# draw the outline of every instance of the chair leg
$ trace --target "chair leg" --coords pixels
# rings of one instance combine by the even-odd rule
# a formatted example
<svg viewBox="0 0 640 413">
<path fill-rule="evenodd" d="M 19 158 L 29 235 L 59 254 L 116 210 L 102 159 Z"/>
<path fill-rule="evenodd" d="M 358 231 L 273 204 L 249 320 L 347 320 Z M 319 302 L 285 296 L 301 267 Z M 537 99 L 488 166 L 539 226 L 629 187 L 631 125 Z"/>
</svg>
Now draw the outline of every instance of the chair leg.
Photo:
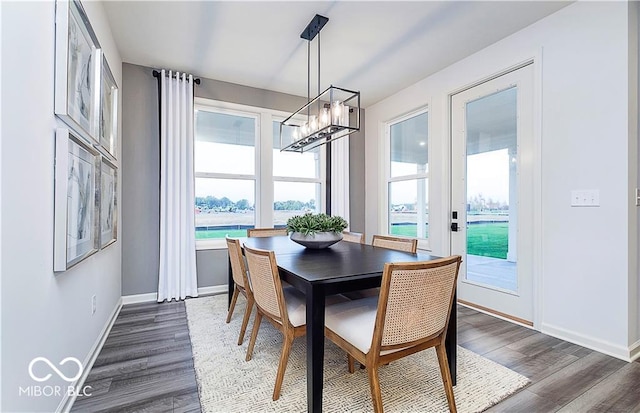
<svg viewBox="0 0 640 413">
<path fill-rule="evenodd" d="M 274 389 L 273 398 L 274 401 L 279 399 L 282 384 L 290 353 L 290 352 L 294 338 L 293 336 L 288 336 L 285 334 L 283 338 L 283 345 L 280 360 L 276 377 L 276 381 Z"/>
<path fill-rule="evenodd" d="M 455 413 L 457 412 L 451 378 L 448 363 L 448 361 L 445 348 L 443 344 L 435 346 L 442 378 L 447 399 L 450 412 Z"/>
<path fill-rule="evenodd" d="M 241 345 L 243 341 L 247 326 L 249 321 L 253 306 L 253 300 L 247 299 L 247 303 L 242 323 L 238 341 L 237 345 Z"/>
<path fill-rule="evenodd" d="M 379 378 L 378 373 L 378 366 L 372 366 L 367 369 L 368 373 L 371 391 L 374 410 L 375 413 L 383 413 L 382 399 L 381 394 Z"/>
<path fill-rule="evenodd" d="M 238 287 L 234 284 L 234 290 L 233 294 L 228 313 L 226 321 L 226 323 L 229 323 L 234 310 L 239 293 L 239 291 Z"/>
<path fill-rule="evenodd" d="M 260 326 L 262 318 L 262 315 L 259 310 L 257 310 L 253 328 L 245 360 L 250 361 L 252 357 L 252 354 L 257 336 Z"/>
<path fill-rule="evenodd" d="M 348 369 L 349 373 L 354 373 L 355 369 L 355 365 L 354 367 L 355 361 L 352 355 L 348 353 L 347 352 L 348 360 Z"/>
</svg>

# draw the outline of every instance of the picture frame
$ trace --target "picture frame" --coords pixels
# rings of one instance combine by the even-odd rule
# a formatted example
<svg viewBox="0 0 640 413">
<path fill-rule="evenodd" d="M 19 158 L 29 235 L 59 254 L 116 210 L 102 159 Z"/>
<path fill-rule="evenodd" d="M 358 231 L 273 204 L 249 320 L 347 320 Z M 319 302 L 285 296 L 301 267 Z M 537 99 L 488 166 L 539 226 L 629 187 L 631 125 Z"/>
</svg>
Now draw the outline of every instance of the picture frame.
<svg viewBox="0 0 640 413">
<path fill-rule="evenodd" d="M 103 249 L 115 242 L 117 239 L 117 189 L 118 176 L 117 167 L 106 158 L 104 156 L 101 161 L 100 172 L 100 197 L 99 226 L 100 231 L 99 244 L 99 248 Z"/>
<path fill-rule="evenodd" d="M 116 82 L 106 59 L 103 53 L 102 60 L 100 98 L 100 109 L 99 124 L 98 128 L 99 132 L 99 140 L 100 144 L 113 159 L 117 159 L 117 139 L 118 95 L 119 91 Z"/>
<path fill-rule="evenodd" d="M 82 5 L 79 0 L 56 0 L 55 72 L 55 93 L 54 112 L 61 119 L 77 134 L 91 144 L 98 142 L 98 121 L 100 102 L 100 71 L 102 55 L 100 45 Z"/>
<path fill-rule="evenodd" d="M 67 128 L 57 128 L 56 133 L 54 223 L 54 272 L 65 271 L 98 251 L 97 245 L 98 205 L 99 170 L 100 160 L 98 152 L 90 145 Z"/>
</svg>

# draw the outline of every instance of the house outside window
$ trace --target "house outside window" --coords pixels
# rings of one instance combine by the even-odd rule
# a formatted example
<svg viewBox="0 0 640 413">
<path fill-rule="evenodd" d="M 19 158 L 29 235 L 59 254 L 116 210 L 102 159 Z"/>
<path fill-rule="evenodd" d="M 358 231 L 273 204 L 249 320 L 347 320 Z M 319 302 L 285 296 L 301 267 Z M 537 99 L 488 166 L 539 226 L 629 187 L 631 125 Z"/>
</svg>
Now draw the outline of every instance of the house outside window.
<svg viewBox="0 0 640 413">
<path fill-rule="evenodd" d="M 284 227 L 289 217 L 307 212 L 324 212 L 324 148 L 302 153 L 280 152 L 279 121 L 285 114 L 272 110 L 231 104 L 197 98 L 194 127 L 195 142 L 194 149 L 195 181 L 195 217 L 196 241 L 198 249 L 224 247 L 223 237 L 245 237 L 247 228 L 262 227 Z"/>
<path fill-rule="evenodd" d="M 304 213 L 317 213 L 324 210 L 322 206 L 323 196 L 322 177 L 323 173 L 322 152 L 319 147 L 303 153 L 281 152 L 280 135 L 280 121 L 272 121 L 273 147 L 273 164 L 274 226 L 279 227 L 286 226 L 286 222 L 290 217 Z"/>
<path fill-rule="evenodd" d="M 409 237 L 428 238 L 429 207 L 428 198 L 429 189 L 428 136 L 428 114 L 426 110 L 422 110 L 387 123 L 387 212 L 388 234 Z"/>
</svg>

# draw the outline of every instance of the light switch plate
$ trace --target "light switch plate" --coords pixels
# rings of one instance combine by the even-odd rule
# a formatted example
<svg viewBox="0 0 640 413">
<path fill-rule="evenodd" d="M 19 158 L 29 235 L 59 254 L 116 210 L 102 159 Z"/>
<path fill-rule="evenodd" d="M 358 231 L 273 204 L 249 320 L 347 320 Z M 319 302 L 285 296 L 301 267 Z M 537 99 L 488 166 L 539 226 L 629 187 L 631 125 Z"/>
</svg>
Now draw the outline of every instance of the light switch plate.
<svg viewBox="0 0 640 413">
<path fill-rule="evenodd" d="M 599 190 L 595 189 L 593 190 L 571 190 L 571 207 L 600 207 L 599 196 Z"/>
</svg>

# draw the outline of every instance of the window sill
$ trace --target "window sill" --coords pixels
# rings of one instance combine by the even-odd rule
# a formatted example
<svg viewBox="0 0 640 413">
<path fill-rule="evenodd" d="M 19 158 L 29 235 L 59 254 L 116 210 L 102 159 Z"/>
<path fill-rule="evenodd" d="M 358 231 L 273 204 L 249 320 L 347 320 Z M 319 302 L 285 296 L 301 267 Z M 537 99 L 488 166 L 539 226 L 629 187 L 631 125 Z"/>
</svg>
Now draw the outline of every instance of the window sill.
<svg viewBox="0 0 640 413">
<path fill-rule="evenodd" d="M 219 239 L 196 240 L 196 251 L 211 250 L 216 250 L 227 249 L 226 240 L 223 238 Z"/>
</svg>

